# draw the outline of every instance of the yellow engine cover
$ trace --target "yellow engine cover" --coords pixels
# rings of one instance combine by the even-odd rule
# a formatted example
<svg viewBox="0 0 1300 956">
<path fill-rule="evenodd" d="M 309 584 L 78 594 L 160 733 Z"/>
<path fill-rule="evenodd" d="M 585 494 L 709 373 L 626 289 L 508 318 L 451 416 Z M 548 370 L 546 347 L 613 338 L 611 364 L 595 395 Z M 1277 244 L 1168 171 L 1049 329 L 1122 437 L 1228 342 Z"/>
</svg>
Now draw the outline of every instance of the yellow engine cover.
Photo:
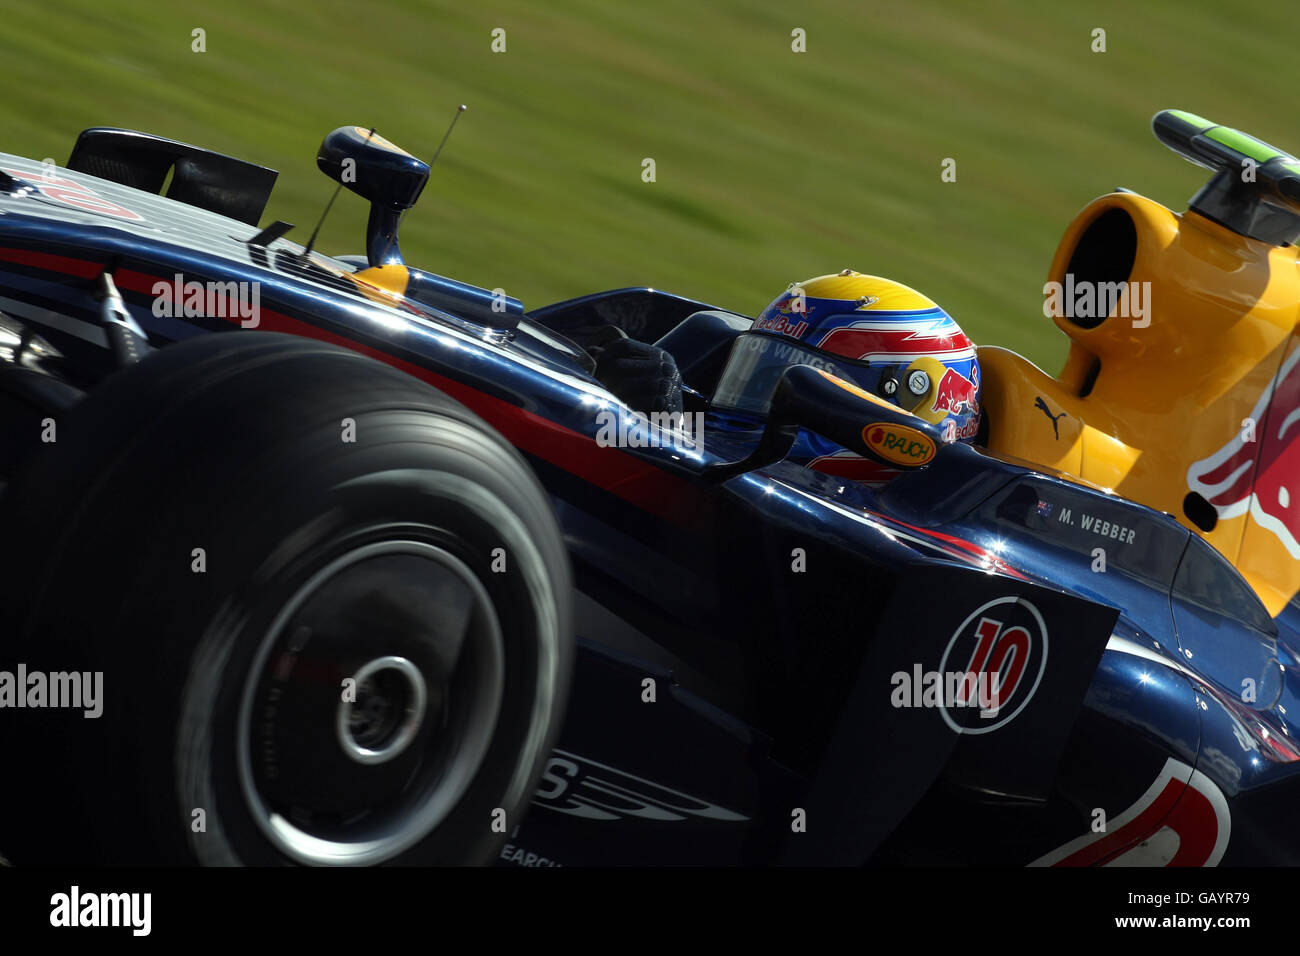
<svg viewBox="0 0 1300 956">
<path fill-rule="evenodd" d="M 1095 200 L 1070 224 L 1052 264 L 1048 281 L 1071 287 L 1066 272 L 1084 233 L 1112 209 L 1130 216 L 1137 236 L 1129 282 L 1133 295 L 1126 316 L 1119 302 L 1103 321 L 1079 323 L 1062 312 L 1070 297 L 1044 288 L 1053 301 L 1053 319 L 1073 341 L 1063 372 L 1055 379 L 1007 349 L 979 348 L 990 450 L 1050 466 L 1172 514 L 1211 543 L 1235 564 L 1274 615 L 1300 590 L 1300 441 L 1300 344 L 1300 275 L 1296 246 L 1278 246 L 1243 237 L 1192 211 L 1180 216 L 1137 194 L 1116 192 Z M 1199 528 L 1188 515 L 1197 509 L 1192 494 L 1205 498 L 1218 514 L 1211 530 Z"/>
</svg>

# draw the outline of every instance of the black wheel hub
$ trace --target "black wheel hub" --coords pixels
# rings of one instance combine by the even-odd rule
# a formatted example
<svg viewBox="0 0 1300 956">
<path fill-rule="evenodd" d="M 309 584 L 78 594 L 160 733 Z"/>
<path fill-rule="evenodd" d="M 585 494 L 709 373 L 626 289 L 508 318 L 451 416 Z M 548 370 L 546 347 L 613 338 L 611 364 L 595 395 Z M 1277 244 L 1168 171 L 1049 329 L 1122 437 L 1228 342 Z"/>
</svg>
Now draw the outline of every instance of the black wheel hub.
<svg viewBox="0 0 1300 956">
<path fill-rule="evenodd" d="M 328 562 L 300 586 L 275 617 L 256 655 L 241 707 L 238 734 L 241 786 L 257 824 L 281 852 L 304 863 L 373 863 L 389 859 L 420 840 L 450 812 L 473 779 L 492 738 L 504 683 L 500 626 L 487 593 L 470 568 L 451 552 L 419 540 L 385 540 L 354 547 Z"/>
</svg>

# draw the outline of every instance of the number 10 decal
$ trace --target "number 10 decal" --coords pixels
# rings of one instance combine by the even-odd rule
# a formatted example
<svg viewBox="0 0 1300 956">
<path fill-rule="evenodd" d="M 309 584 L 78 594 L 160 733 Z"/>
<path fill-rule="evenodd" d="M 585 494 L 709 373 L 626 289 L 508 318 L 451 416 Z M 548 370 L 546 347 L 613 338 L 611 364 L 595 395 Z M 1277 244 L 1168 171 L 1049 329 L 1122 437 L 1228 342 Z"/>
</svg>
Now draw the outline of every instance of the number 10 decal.
<svg viewBox="0 0 1300 956">
<path fill-rule="evenodd" d="M 1049 635 L 1041 614 L 1029 600 L 1013 595 L 992 600 L 971 613 L 955 631 L 945 651 L 940 667 L 941 673 L 948 674 L 950 666 L 965 662 L 964 677 L 952 706 L 944 706 L 940 712 L 953 731 L 966 734 L 986 733 L 1004 725 L 1016 717 L 1030 701 L 1046 669 Z M 980 695 L 978 708 L 972 706 L 977 689 Z"/>
</svg>

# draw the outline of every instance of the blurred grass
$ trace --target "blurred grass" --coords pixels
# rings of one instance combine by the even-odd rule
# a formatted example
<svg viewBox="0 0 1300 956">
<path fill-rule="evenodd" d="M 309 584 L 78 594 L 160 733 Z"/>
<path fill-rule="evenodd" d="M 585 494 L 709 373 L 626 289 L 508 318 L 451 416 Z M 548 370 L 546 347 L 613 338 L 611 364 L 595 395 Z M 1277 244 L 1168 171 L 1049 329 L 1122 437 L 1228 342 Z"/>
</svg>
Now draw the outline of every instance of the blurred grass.
<svg viewBox="0 0 1300 956">
<path fill-rule="evenodd" d="M 82 127 L 111 124 L 154 132 L 272 166 L 282 173 L 265 217 L 294 221 L 304 242 L 332 186 L 314 167 L 322 134 L 344 123 L 370 127 L 427 160 L 459 102 L 470 104 L 402 233 L 407 262 L 523 298 L 527 307 L 604 288 L 648 284 L 753 314 L 792 281 L 850 266 L 917 286 L 946 307 L 978 342 L 1010 345 L 1055 372 L 1066 342 L 1041 312 L 1043 277 L 1064 226 L 1084 202 L 1122 184 L 1181 210 L 1205 175 L 1156 144 L 1149 116 L 1163 107 L 1183 107 L 1297 152 L 1300 130 L 1285 99 L 1293 47 L 1289 35 L 1247 8 L 1201 0 L 936 3 L 868 3 L 821 0 L 800 5 L 742 0 L 496 2 L 224 0 L 221 4 L 127 0 L 0 0 L 0 150 L 63 162 Z M 336 205 L 317 247 L 334 254 L 363 252 L 364 202 L 350 195 Z M 808 53 L 790 52 L 793 28 L 806 30 Z M 1107 53 L 1091 53 L 1091 30 L 1106 29 Z M 940 182 L 943 158 L 957 160 L 957 182 Z M 506 29 L 506 53 L 489 49 L 495 27 Z M 655 158 L 657 182 L 640 180 L 644 157 Z M 206 53 L 191 52 L 193 29 L 206 30 Z"/>
</svg>

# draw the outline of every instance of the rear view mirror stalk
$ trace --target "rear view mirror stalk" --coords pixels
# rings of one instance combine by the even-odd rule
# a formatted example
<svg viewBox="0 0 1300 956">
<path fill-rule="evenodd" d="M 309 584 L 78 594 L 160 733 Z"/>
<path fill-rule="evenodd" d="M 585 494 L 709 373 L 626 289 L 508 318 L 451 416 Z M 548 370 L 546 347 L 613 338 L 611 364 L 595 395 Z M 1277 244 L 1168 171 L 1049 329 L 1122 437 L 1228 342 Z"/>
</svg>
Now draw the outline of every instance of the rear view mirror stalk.
<svg viewBox="0 0 1300 956">
<path fill-rule="evenodd" d="M 721 480 L 784 460 L 789 453 L 800 429 L 804 427 L 862 456 L 899 470 L 917 470 L 929 466 L 944 445 L 940 429 L 903 409 L 873 395 L 844 380 L 808 366 L 796 365 L 785 370 L 773 394 L 767 423 L 755 451 L 740 461 L 710 465 L 705 475 Z"/>
</svg>

